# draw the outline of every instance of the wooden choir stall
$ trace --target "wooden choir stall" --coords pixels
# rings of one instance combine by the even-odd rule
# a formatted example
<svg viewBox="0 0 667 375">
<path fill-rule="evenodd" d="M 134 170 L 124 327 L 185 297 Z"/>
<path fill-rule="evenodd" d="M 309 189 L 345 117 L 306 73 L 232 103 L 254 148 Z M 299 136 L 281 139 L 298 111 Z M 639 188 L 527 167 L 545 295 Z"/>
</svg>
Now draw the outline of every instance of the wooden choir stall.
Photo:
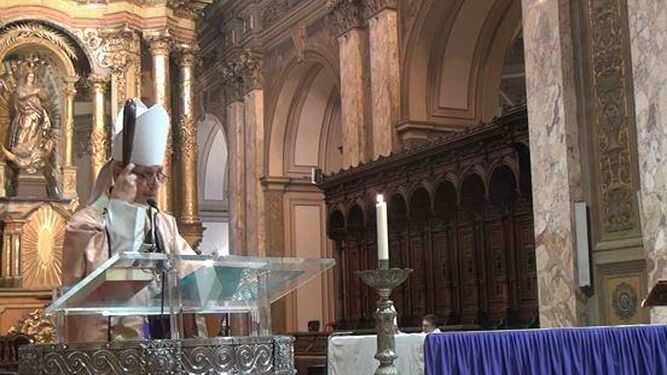
<svg viewBox="0 0 667 375">
<path fill-rule="evenodd" d="M 490 123 L 453 133 L 356 167 L 323 177 L 318 184 L 324 191 L 327 208 L 327 235 L 335 242 L 335 255 L 340 266 L 335 268 L 336 308 L 336 329 L 360 329 L 373 327 L 372 315 L 376 295 L 356 275 L 357 271 L 376 267 L 377 260 L 374 205 L 376 194 L 384 194 L 389 203 L 389 234 L 391 266 L 412 268 L 416 272 L 392 294 L 399 316 L 399 327 L 418 327 L 424 314 L 436 313 L 446 326 L 468 326 L 488 329 L 530 327 L 539 326 L 538 313 L 527 113 L 524 105 L 507 112 Z"/>
</svg>

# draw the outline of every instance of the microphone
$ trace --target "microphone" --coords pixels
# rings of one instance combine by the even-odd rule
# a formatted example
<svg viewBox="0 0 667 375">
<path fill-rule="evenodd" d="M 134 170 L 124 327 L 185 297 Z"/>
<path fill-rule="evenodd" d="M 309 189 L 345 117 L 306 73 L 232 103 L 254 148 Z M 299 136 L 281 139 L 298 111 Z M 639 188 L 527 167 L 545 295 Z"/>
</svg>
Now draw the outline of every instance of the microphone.
<svg viewBox="0 0 667 375">
<path fill-rule="evenodd" d="M 151 214 L 151 229 L 153 233 L 151 237 L 154 241 L 155 246 L 156 248 L 156 252 L 161 253 L 165 253 L 164 248 L 161 237 L 159 233 L 158 222 L 155 214 Z M 160 212 L 157 203 L 154 199 L 147 199 L 147 202 L 150 207 L 156 210 L 156 212 Z"/>
</svg>

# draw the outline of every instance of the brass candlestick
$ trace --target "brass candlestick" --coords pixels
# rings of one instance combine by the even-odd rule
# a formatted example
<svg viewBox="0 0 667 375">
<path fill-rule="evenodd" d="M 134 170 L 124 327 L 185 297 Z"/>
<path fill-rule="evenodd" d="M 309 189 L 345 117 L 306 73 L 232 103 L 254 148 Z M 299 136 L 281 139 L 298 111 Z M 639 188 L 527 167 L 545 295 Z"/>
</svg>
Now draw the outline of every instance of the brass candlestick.
<svg viewBox="0 0 667 375">
<path fill-rule="evenodd" d="M 393 302 L 389 298 L 393 289 L 403 283 L 412 271 L 412 269 L 390 268 L 388 260 L 381 260 L 377 269 L 366 270 L 357 272 L 363 282 L 376 290 L 379 296 L 375 316 L 377 336 L 377 351 L 375 357 L 380 363 L 374 374 L 377 375 L 398 375 L 400 371 L 394 366 L 394 361 L 397 357 L 395 350 L 395 340 L 394 321 L 397 315 Z"/>
</svg>

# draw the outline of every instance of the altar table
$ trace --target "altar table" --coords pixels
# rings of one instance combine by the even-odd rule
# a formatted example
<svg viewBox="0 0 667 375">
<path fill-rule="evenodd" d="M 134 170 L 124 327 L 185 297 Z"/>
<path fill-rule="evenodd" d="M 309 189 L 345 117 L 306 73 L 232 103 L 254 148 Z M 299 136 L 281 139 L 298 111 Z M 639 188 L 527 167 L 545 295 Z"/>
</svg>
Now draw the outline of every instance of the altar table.
<svg viewBox="0 0 667 375">
<path fill-rule="evenodd" d="M 333 336 L 329 339 L 328 352 L 328 375 L 372 375 L 380 363 L 374 357 L 376 350 L 376 335 L 368 336 Z M 399 334 L 395 336 L 397 358 L 395 363 L 401 375 L 419 375 L 424 374 L 424 368 L 423 345 L 426 334 Z"/>
<path fill-rule="evenodd" d="M 667 374 L 667 325 L 641 325 L 640 326 L 602 327 L 466 332 L 432 334 L 427 337 L 424 346 L 426 375 L 487 375 L 494 374 L 520 375 L 525 374 L 554 375 L 634 375 Z"/>
</svg>

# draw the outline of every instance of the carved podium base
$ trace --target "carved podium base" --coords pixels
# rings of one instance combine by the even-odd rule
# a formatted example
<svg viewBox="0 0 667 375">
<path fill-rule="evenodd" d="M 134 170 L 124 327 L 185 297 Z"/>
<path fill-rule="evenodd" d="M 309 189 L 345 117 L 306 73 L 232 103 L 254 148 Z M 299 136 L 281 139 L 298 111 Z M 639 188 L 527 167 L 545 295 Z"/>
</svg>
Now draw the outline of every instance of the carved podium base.
<svg viewBox="0 0 667 375">
<path fill-rule="evenodd" d="M 19 375 L 111 374 L 167 374 L 171 375 L 198 374 L 295 375 L 296 371 L 294 366 L 293 337 L 283 336 L 269 336 L 265 337 L 226 337 L 203 339 L 132 341 L 100 343 L 46 344 L 20 347 Z"/>
</svg>

